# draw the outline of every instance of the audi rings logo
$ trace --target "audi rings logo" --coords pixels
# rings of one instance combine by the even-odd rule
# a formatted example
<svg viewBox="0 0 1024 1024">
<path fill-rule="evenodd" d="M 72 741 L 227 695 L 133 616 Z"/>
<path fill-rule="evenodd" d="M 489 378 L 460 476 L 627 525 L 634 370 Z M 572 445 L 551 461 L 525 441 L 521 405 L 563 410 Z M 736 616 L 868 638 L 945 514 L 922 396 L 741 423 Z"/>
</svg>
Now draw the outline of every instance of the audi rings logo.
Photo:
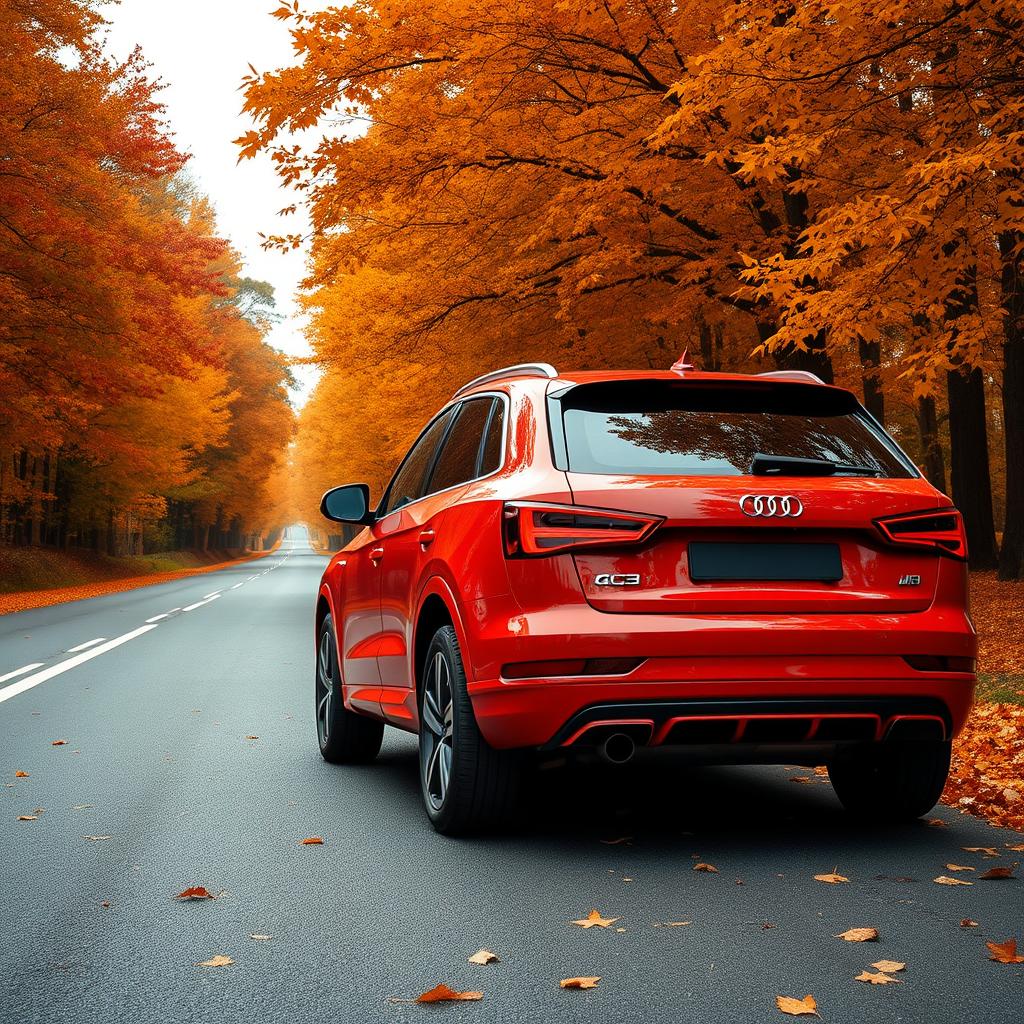
<svg viewBox="0 0 1024 1024">
<path fill-rule="evenodd" d="M 803 507 L 798 497 L 786 495 L 768 495 L 746 494 L 739 500 L 739 506 L 744 514 L 751 517 L 777 517 L 781 518 L 790 517 L 795 518 L 802 515 Z"/>
</svg>

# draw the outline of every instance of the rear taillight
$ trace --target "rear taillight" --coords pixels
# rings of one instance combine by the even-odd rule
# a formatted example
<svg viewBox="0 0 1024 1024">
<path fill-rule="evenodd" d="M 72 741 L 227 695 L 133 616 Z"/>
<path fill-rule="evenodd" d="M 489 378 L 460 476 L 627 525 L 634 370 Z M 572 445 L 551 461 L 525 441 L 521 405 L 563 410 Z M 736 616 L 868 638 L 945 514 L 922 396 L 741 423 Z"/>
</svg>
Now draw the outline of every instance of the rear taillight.
<svg viewBox="0 0 1024 1024">
<path fill-rule="evenodd" d="M 876 520 L 875 524 L 887 540 L 896 544 L 928 548 L 962 560 L 967 560 L 967 543 L 961 514 L 955 508 L 898 515 Z"/>
<path fill-rule="evenodd" d="M 523 501 L 505 503 L 503 515 L 503 529 L 505 552 L 508 557 L 532 557 L 545 556 L 584 547 L 634 545 L 646 540 L 664 520 L 659 516 L 556 504 Z"/>
</svg>

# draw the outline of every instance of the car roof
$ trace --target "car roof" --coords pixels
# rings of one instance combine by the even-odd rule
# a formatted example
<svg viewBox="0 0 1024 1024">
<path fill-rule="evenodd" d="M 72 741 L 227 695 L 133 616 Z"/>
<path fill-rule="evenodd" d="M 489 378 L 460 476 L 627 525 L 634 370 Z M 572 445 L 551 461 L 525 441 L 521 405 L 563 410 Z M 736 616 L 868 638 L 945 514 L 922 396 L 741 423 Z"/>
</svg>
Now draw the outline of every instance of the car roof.
<svg viewBox="0 0 1024 1024">
<path fill-rule="evenodd" d="M 523 385 L 537 387 L 542 384 L 547 392 L 582 384 L 646 381 L 692 382 L 696 384 L 722 383 L 753 384 L 787 383 L 841 390 L 847 390 L 827 384 L 808 371 L 786 370 L 767 371 L 759 374 L 744 374 L 696 370 L 642 370 L 618 369 L 558 371 L 546 364 L 530 364 L 491 372 L 465 385 L 455 393 L 458 398 L 482 391 L 493 390 L 496 384 L 505 387 Z"/>
</svg>

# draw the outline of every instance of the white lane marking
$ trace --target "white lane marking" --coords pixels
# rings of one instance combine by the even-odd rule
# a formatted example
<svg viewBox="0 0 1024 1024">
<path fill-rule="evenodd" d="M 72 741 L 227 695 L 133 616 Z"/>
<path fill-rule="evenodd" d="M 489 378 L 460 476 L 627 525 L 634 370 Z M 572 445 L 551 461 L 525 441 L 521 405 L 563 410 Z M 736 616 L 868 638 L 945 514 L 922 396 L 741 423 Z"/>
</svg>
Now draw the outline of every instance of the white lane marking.
<svg viewBox="0 0 1024 1024">
<path fill-rule="evenodd" d="M 10 685 L 0 690 L 0 703 L 32 688 L 47 680 L 78 666 L 158 627 L 154 625 L 145 625 L 93 648 Z"/>
<path fill-rule="evenodd" d="M 218 593 L 203 600 L 180 609 L 184 612 L 189 612 L 204 605 L 208 604 L 222 596 Z"/>
<path fill-rule="evenodd" d="M 66 653 L 76 653 L 87 649 L 101 643 L 105 642 L 107 638 L 100 637 L 68 649 Z"/>
<path fill-rule="evenodd" d="M 0 683 L 1 683 L 41 667 L 45 663 L 34 663 L 22 667 L 6 674 L 0 677 Z"/>
<path fill-rule="evenodd" d="M 148 623 L 154 623 L 166 618 L 167 618 L 170 613 L 163 613 L 144 620 Z"/>
<path fill-rule="evenodd" d="M 209 599 L 219 595 L 223 592 L 219 590 L 219 591 L 212 592 L 206 595 L 204 595 L 204 599 Z"/>
<path fill-rule="evenodd" d="M 244 581 L 236 584 L 229 589 L 233 589 L 231 590 L 237 589 L 244 585 Z"/>
<path fill-rule="evenodd" d="M 249 578 L 246 582 L 255 580 L 258 578 L 258 574 L 250 577 Z"/>
</svg>

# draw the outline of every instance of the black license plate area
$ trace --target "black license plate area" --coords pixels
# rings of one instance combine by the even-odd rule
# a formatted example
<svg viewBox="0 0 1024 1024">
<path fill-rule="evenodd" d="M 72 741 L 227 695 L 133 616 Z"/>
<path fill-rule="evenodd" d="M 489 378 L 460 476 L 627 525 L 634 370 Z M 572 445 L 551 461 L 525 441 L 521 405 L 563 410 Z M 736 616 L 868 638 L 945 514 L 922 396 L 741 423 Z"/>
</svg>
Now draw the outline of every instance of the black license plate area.
<svg viewBox="0 0 1024 1024">
<path fill-rule="evenodd" d="M 695 582 L 732 581 L 789 581 L 838 582 L 843 576 L 839 545 L 832 543 L 765 543 L 692 542 L 688 545 L 689 577 Z"/>
</svg>

